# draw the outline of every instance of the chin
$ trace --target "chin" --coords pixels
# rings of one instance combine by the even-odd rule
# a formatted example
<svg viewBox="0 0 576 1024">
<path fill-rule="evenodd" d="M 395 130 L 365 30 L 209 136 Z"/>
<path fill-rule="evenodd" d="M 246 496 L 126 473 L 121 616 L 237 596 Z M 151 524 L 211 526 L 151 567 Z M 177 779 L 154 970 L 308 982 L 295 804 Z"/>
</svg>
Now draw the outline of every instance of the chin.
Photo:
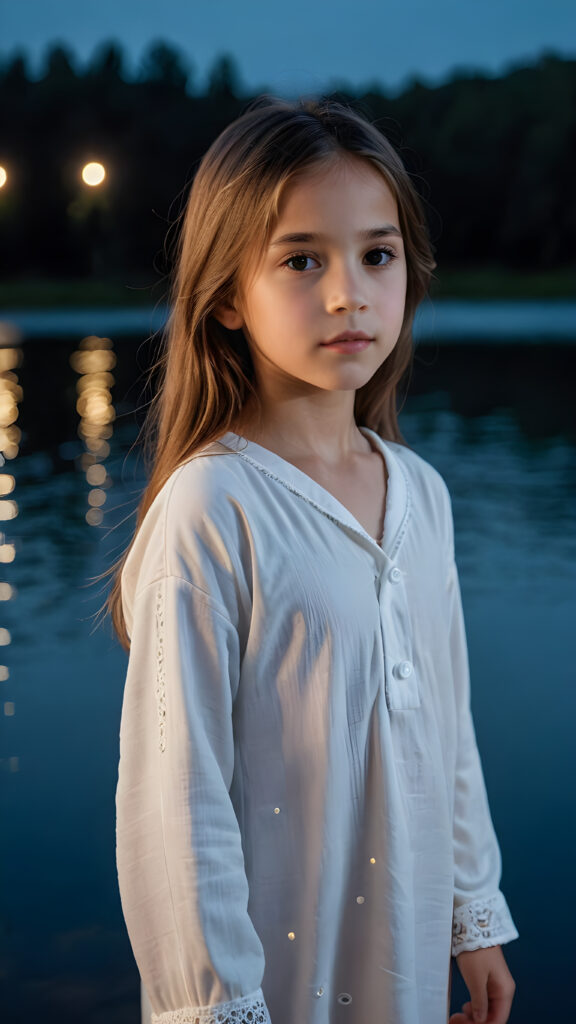
<svg viewBox="0 0 576 1024">
<path fill-rule="evenodd" d="M 370 372 L 340 374 L 342 375 L 326 380 L 319 384 L 324 390 L 335 391 L 355 391 L 359 389 L 369 382 L 377 371 L 378 367 Z"/>
</svg>

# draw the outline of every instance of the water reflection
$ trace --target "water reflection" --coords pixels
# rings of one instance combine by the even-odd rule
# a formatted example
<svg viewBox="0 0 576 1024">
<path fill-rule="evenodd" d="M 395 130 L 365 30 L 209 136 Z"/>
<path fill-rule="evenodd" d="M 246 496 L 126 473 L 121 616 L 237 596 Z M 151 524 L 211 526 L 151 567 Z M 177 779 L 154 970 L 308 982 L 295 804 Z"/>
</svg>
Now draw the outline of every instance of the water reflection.
<svg viewBox="0 0 576 1024">
<path fill-rule="evenodd" d="M 16 371 L 22 363 L 22 349 L 18 344 L 18 333 L 10 324 L 0 324 L 0 522 L 8 522 L 18 517 L 18 503 L 9 496 L 14 492 L 16 480 L 13 474 L 3 471 L 7 462 L 17 458 L 22 432 L 17 424 L 19 414 L 19 405 L 22 401 L 23 391 Z M 14 539 L 0 531 L 0 565 L 9 565 L 15 560 L 16 550 Z M 15 589 L 7 580 L 0 580 L 0 601 L 10 601 L 15 595 Z M 10 630 L 0 625 L 0 647 L 8 648 L 12 641 Z M 3 702 L 4 716 L 12 718 L 15 714 L 15 702 L 9 698 Z M 5 682 L 10 679 L 10 667 L 6 664 L 0 664 L 0 681 Z M 9 771 L 17 771 L 19 766 L 18 756 L 11 756 L 8 760 Z"/>
<path fill-rule="evenodd" d="M 8 742 L 3 767 L 16 774 L 0 799 L 0 819 L 12 821 L 3 865 L 8 885 L 2 910 L 7 940 L 5 1018 L 13 1022 L 42 1019 L 42 1024 L 137 1020 L 140 993 L 118 900 L 114 860 L 113 806 L 120 706 L 126 661 L 105 630 L 94 631 L 92 615 L 103 598 L 87 581 L 108 566 L 127 542 L 135 522 L 124 513 L 135 506 L 146 480 L 134 449 L 144 379 L 150 364 L 141 344 L 91 336 L 80 343 L 46 338 L 25 342 L 25 363 L 1 371 L 19 375 L 26 395 L 19 418 L 5 426 L 22 428 L 18 458 L 0 468 L 0 501 L 18 500 L 18 538 L 13 538 L 14 520 L 6 519 L 0 545 L 0 626 L 5 629 L 0 680 L 5 682 L 4 721 L 13 734 Z M 571 773 L 574 689 L 569 676 L 572 670 L 574 531 L 574 349 L 468 349 L 421 349 L 400 423 L 407 442 L 443 473 L 452 495 L 471 656 L 477 726 L 507 874 L 505 888 L 522 934 L 514 970 L 519 988 L 517 1018 L 527 1024 L 546 1019 L 550 990 L 562 1005 L 570 998 L 569 944 L 543 956 L 536 937 L 558 931 L 565 884 L 574 863 L 574 843 L 561 823 L 576 820 Z M 110 533 L 85 528 L 88 515 L 105 511 Z M 15 715 L 12 675 L 26 700 L 26 714 Z M 550 885 L 546 901 L 529 900 L 544 876 Z M 17 552 L 18 601 L 8 578 Z M 532 974 L 542 981 L 531 994 Z M 14 401 L 5 400 L 9 416 L 14 414 Z"/>
<path fill-rule="evenodd" d="M 12 460 L 18 455 L 21 433 L 16 423 L 19 414 L 18 405 L 22 400 L 22 390 L 15 369 L 20 366 L 22 359 L 22 349 L 18 347 L 1 347 L 0 352 L 0 449 L 5 460 Z M 2 339 L 0 334 L 0 345 Z"/>
<path fill-rule="evenodd" d="M 81 341 L 78 349 L 70 356 L 70 364 L 79 375 L 76 386 L 77 396 L 76 409 L 80 417 L 78 432 L 87 450 L 80 457 L 80 465 L 91 488 L 87 498 L 89 507 L 84 517 L 89 525 L 98 526 L 103 522 L 103 508 L 107 498 L 106 489 L 110 487 L 112 482 L 104 463 L 110 453 L 109 441 L 113 433 L 113 425 L 116 415 L 112 401 L 111 388 L 116 384 L 112 371 L 117 364 L 111 339 L 88 335 Z"/>
</svg>

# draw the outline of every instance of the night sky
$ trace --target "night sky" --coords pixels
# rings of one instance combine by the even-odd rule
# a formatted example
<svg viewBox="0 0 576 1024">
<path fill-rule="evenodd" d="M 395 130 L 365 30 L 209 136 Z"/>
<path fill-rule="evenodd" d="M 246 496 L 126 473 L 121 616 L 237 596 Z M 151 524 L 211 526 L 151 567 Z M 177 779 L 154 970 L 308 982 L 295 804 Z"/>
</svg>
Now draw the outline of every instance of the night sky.
<svg viewBox="0 0 576 1024">
<path fill-rule="evenodd" d="M 246 93 L 267 88 L 285 95 L 320 92 L 329 86 L 362 86 L 377 82 L 395 92 L 414 76 L 435 85 L 449 77 L 456 68 L 500 73 L 513 64 L 533 61 L 544 51 L 576 57 L 576 3 L 572 0 L 351 0 L 291 0 L 286 4 L 273 0 L 0 0 L 0 53 L 4 58 L 22 48 L 31 56 L 30 71 L 39 75 L 48 42 L 68 43 L 83 65 L 102 41 L 118 40 L 126 50 L 128 72 L 135 72 L 150 41 L 161 39 L 178 47 L 190 62 L 192 88 L 203 88 L 207 70 L 216 56 L 226 52 L 235 56 L 239 67 L 241 86 Z"/>
</svg>

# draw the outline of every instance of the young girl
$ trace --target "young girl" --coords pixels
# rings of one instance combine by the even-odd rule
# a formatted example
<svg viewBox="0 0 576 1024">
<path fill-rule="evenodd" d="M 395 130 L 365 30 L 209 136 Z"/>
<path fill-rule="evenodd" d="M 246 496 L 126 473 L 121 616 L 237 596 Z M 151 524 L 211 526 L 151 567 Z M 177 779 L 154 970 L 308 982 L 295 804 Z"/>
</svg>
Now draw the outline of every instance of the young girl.
<svg viewBox="0 0 576 1024">
<path fill-rule="evenodd" d="M 435 267 L 419 202 L 401 160 L 378 130 L 357 113 L 332 101 L 290 103 L 263 96 L 219 136 L 202 161 L 192 187 L 180 239 L 162 382 L 155 404 L 154 462 L 132 543 L 111 597 L 115 625 L 130 654 L 122 711 L 117 802 L 117 864 L 123 912 L 142 983 L 143 1020 L 172 1024 L 446 1024 L 451 956 L 456 956 L 471 998 L 451 1021 L 507 1021 L 514 988 L 500 945 L 518 936 L 499 886 L 501 866 L 470 715 L 468 662 L 449 493 L 441 475 L 403 441 L 396 419 L 397 387 L 411 365 L 413 317 Z"/>
</svg>

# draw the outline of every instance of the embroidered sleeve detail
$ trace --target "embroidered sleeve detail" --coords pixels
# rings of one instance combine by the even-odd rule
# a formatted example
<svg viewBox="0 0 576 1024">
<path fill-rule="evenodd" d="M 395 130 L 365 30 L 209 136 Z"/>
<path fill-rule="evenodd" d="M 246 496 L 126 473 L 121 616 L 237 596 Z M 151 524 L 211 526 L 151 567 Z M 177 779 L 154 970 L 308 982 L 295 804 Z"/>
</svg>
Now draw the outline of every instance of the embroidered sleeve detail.
<svg viewBox="0 0 576 1024">
<path fill-rule="evenodd" d="M 270 1024 L 270 1019 L 261 988 L 258 991 L 244 998 L 208 1007 L 186 1007 L 158 1014 L 152 1012 L 151 1017 L 152 1024 Z"/>
<path fill-rule="evenodd" d="M 166 736 L 165 732 L 166 722 L 165 666 L 164 647 L 164 616 L 163 593 L 160 585 L 156 593 L 156 655 L 157 659 L 156 668 L 156 686 L 155 690 L 157 705 L 159 732 L 159 746 L 162 753 L 166 750 Z"/>
<path fill-rule="evenodd" d="M 503 895 L 499 892 L 492 896 L 471 901 L 454 909 L 453 920 L 452 955 L 455 956 L 462 952 L 503 944 L 519 937 Z"/>
</svg>

